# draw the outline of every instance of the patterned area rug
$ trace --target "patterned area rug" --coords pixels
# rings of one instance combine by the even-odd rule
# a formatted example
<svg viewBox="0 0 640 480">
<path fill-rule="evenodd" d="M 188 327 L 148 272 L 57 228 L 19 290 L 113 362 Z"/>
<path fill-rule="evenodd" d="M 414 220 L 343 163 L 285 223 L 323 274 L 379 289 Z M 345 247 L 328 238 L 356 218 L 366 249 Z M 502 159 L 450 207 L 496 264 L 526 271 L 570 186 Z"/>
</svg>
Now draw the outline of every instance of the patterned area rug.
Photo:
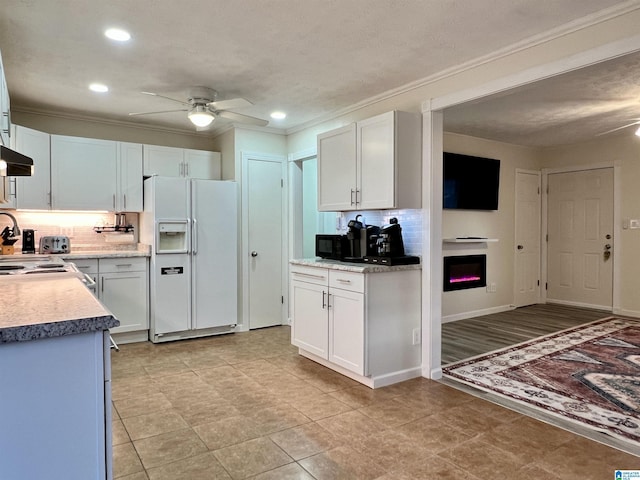
<svg viewBox="0 0 640 480">
<path fill-rule="evenodd" d="M 485 391 L 494 393 L 543 410 L 552 415 L 583 424 L 617 438 L 632 442 L 640 448 L 640 321 L 611 317 L 459 362 L 442 367 L 444 376 Z"/>
</svg>

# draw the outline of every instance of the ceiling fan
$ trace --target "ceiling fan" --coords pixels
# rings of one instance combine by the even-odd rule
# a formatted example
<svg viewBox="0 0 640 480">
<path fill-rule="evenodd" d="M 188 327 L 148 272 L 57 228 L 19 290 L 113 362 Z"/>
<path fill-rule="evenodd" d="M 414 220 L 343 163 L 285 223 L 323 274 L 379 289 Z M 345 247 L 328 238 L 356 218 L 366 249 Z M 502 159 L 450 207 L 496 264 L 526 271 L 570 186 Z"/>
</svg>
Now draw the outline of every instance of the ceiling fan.
<svg viewBox="0 0 640 480">
<path fill-rule="evenodd" d="M 597 134 L 594 136 L 600 136 L 615 132 L 616 131 L 620 130 L 636 125 L 640 125 L 640 118 L 634 118 L 636 119 L 631 119 L 629 120 L 634 120 L 633 122 L 613 129 L 603 132 Z M 635 131 L 635 135 L 640 136 L 640 128 L 639 128 Z"/>
<path fill-rule="evenodd" d="M 129 113 L 129 116 L 136 116 L 176 112 L 188 112 L 187 116 L 192 123 L 197 127 L 197 130 L 204 130 L 211 125 L 214 120 L 219 117 L 235 122 L 239 122 L 259 126 L 266 126 L 269 121 L 254 117 L 229 111 L 231 109 L 254 105 L 251 102 L 243 98 L 238 98 L 216 101 L 218 94 L 216 90 L 206 87 L 194 87 L 188 91 L 188 97 L 186 102 L 155 93 L 149 92 L 140 92 L 143 94 L 163 98 L 181 104 L 183 108 L 159 111 Z"/>
</svg>

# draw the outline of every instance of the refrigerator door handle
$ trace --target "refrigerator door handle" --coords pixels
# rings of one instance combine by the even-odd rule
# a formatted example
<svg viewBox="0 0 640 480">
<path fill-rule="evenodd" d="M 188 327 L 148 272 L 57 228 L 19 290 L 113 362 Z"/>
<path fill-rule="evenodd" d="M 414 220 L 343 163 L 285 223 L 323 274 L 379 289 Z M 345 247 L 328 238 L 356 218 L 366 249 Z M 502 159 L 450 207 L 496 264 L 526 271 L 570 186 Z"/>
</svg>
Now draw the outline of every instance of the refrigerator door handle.
<svg viewBox="0 0 640 480">
<path fill-rule="evenodd" d="M 192 253 L 193 255 L 197 254 L 198 246 L 198 236 L 197 238 L 198 232 L 197 225 L 197 221 L 194 217 L 194 219 L 192 219 Z"/>
</svg>

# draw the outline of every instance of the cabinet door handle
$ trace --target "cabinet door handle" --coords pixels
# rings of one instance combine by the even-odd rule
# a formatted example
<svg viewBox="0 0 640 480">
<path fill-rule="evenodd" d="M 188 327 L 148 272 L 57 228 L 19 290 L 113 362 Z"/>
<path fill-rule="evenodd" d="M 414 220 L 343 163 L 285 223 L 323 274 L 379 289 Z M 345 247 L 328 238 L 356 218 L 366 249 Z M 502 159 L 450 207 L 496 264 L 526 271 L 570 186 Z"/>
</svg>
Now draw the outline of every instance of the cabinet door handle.
<svg viewBox="0 0 640 480">
<path fill-rule="evenodd" d="M 12 197 L 17 198 L 17 179 L 18 178 L 14 177 L 10 179 L 10 187 L 12 183 L 14 187 L 13 192 L 14 193 L 9 192 L 9 196 Z"/>
<path fill-rule="evenodd" d="M 331 299 L 332 295 L 331 294 L 327 294 L 327 309 L 330 309 L 331 307 Z"/>
<path fill-rule="evenodd" d="M 50 190 L 47 194 L 48 198 L 48 202 L 47 202 L 50 207 L 52 204 L 52 194 Z"/>
<path fill-rule="evenodd" d="M 104 292 L 104 280 L 105 280 L 103 276 L 101 279 L 101 292 Z"/>
<path fill-rule="evenodd" d="M 322 293 L 322 307 L 323 309 L 327 306 L 326 303 L 325 299 L 326 293 L 324 290 Z"/>
<path fill-rule="evenodd" d="M 123 194 L 123 205 L 125 211 L 127 206 L 127 201 L 126 194 L 127 193 Z"/>
<path fill-rule="evenodd" d="M 179 176 L 184 176 L 184 164 L 181 162 L 179 165 Z"/>
<path fill-rule="evenodd" d="M 351 282 L 351 280 L 338 278 L 338 279 L 335 280 L 339 282 L 341 283 L 348 284 L 352 283 Z"/>
<path fill-rule="evenodd" d="M 184 175 L 188 177 L 189 175 L 189 164 L 187 163 L 185 163 L 186 174 Z"/>
<path fill-rule="evenodd" d="M 126 264 L 116 264 L 116 267 L 121 268 L 127 267 L 128 268 L 132 266 L 132 264 L 130 263 Z"/>
<path fill-rule="evenodd" d="M 117 195 L 113 194 L 113 207 L 115 211 L 116 208 L 116 196 Z"/>
<path fill-rule="evenodd" d="M 312 278 L 324 280 L 326 278 L 322 275 L 316 275 L 307 273 L 299 272 L 294 272 L 294 275 L 298 276 L 302 276 Z"/>
<path fill-rule="evenodd" d="M 355 196 L 356 200 L 356 205 L 360 204 L 361 202 L 361 191 L 358 189 L 355 190 L 356 194 Z M 359 195 L 360 193 L 360 197 L 359 199 Z"/>
<path fill-rule="evenodd" d="M 355 205 L 354 196 L 354 194 L 357 192 L 353 189 L 351 189 L 350 203 L 351 205 Z"/>
</svg>

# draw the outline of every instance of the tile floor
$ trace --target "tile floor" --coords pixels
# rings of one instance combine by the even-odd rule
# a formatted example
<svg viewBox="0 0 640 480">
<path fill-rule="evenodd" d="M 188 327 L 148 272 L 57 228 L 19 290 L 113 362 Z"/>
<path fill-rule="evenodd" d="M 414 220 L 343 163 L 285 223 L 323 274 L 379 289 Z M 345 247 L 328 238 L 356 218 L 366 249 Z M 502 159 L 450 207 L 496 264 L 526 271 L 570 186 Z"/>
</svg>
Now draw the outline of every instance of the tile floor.
<svg viewBox="0 0 640 480">
<path fill-rule="evenodd" d="M 127 344 L 112 354 L 114 478 L 130 480 L 194 480 L 229 479 L 286 480 L 372 479 L 385 480 L 434 479 L 494 480 L 498 478 L 565 479 L 614 479 L 614 469 L 640 469 L 640 458 L 588 440 L 430 380 L 416 379 L 374 391 L 298 355 L 290 343 L 290 328 L 277 327 L 250 332 L 156 345 L 149 343 Z"/>
</svg>

